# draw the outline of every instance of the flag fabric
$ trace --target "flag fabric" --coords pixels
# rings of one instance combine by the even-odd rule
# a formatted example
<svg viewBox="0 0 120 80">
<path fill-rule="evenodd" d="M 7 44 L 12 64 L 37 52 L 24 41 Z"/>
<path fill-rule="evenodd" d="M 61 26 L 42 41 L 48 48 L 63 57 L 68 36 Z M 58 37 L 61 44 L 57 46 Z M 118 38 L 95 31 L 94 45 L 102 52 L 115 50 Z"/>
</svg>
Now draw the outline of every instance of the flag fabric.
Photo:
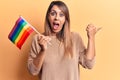
<svg viewBox="0 0 120 80">
<path fill-rule="evenodd" d="M 8 36 L 9 40 L 10 39 L 20 50 L 22 46 L 28 37 L 34 30 L 28 22 L 21 16 L 17 19 L 17 20 L 14 26 Z"/>
</svg>

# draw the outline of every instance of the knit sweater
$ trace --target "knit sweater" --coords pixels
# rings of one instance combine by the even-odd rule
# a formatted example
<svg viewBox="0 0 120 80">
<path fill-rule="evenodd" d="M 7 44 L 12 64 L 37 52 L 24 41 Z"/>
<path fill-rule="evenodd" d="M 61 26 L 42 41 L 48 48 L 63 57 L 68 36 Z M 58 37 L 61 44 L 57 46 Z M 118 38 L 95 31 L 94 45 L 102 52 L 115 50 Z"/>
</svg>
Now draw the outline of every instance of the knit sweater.
<svg viewBox="0 0 120 80">
<path fill-rule="evenodd" d="M 43 63 L 42 68 L 37 68 L 33 63 L 34 58 L 38 55 L 41 49 L 40 45 L 38 43 L 38 36 L 39 36 L 38 34 L 34 36 L 33 41 L 31 47 L 30 53 L 28 59 L 28 70 L 34 75 L 38 75 L 40 78 L 40 80 L 80 80 L 80 72 L 79 68 L 81 68 L 78 66 L 82 65 L 85 68 L 91 69 L 93 67 L 94 61 L 94 57 L 93 60 L 88 60 L 85 55 L 85 53 L 86 49 L 84 45 L 81 37 L 78 33 L 72 32 L 73 49 L 73 58 L 64 57 L 64 45 L 60 43 L 60 41 L 54 36 L 50 36 L 51 40 L 50 43 L 53 45 L 48 44 L 47 46 L 46 55 Z"/>
</svg>

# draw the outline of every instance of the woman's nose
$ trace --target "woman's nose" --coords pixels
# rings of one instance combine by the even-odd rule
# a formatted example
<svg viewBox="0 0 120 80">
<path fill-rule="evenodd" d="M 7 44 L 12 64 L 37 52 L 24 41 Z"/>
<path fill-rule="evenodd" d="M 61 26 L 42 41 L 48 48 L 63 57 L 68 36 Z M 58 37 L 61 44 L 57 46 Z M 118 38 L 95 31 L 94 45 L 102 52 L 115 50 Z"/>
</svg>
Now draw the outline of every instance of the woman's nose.
<svg viewBox="0 0 120 80">
<path fill-rule="evenodd" d="M 59 19 L 59 15 L 57 14 L 55 17 L 56 21 L 57 20 Z"/>
</svg>

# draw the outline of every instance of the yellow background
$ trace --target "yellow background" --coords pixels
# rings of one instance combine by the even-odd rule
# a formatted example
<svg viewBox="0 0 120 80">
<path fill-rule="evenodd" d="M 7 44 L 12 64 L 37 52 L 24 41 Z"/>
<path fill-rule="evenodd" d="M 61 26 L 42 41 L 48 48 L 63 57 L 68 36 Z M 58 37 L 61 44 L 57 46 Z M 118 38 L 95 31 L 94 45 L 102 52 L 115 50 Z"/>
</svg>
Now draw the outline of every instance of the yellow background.
<svg viewBox="0 0 120 80">
<path fill-rule="evenodd" d="M 96 36 L 96 63 L 93 69 L 92 70 L 88 70 L 84 69 L 81 67 L 81 80 L 120 80 L 120 47 L 119 49 L 120 41 L 120 0 L 65 0 L 63 1 L 67 4 L 70 11 L 71 21 L 71 27 L 72 31 L 75 31 L 80 33 L 84 41 L 85 45 L 87 44 L 87 38 L 85 29 L 88 23 L 92 23 L 97 27 L 102 27 L 102 30 L 97 33 Z M 49 4 L 50 4 L 51 0 L 0 0 L 0 80 L 38 80 L 38 78 L 31 75 L 29 73 L 27 69 L 27 63 L 28 53 L 29 51 L 32 38 L 35 33 L 35 32 L 30 35 L 24 44 L 21 50 L 20 50 L 8 39 L 8 35 L 12 28 L 13 28 L 14 24 L 17 19 L 19 15 L 21 15 L 31 24 L 35 27 L 38 31 L 43 32 L 43 27 L 45 15 L 47 9 Z"/>
</svg>

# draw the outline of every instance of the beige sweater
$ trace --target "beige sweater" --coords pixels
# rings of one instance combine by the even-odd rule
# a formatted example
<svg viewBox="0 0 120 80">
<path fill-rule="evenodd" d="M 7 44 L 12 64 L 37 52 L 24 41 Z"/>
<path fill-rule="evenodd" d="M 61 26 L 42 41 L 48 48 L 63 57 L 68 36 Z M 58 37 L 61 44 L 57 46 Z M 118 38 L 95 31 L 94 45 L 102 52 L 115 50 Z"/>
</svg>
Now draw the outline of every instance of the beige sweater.
<svg viewBox="0 0 120 80">
<path fill-rule="evenodd" d="M 80 80 L 79 64 L 80 64 L 85 68 L 91 69 L 92 68 L 94 63 L 94 59 L 92 60 L 87 60 L 84 54 L 85 54 L 85 49 L 86 49 L 80 36 L 78 33 L 72 33 L 74 55 L 72 59 L 68 58 L 63 58 L 64 55 L 64 51 L 63 44 L 60 45 L 60 43 L 55 37 L 51 36 L 51 44 L 53 45 L 49 45 L 48 43 L 48 47 L 47 51 L 46 56 L 41 69 L 40 68 L 36 68 L 34 64 L 33 65 L 33 60 L 39 53 L 41 49 L 39 45 L 37 39 L 38 41 L 38 35 L 35 35 L 33 39 L 33 42 L 32 42 L 30 54 L 28 60 L 28 70 L 34 75 L 38 75 L 40 78 L 40 80 Z"/>
</svg>

